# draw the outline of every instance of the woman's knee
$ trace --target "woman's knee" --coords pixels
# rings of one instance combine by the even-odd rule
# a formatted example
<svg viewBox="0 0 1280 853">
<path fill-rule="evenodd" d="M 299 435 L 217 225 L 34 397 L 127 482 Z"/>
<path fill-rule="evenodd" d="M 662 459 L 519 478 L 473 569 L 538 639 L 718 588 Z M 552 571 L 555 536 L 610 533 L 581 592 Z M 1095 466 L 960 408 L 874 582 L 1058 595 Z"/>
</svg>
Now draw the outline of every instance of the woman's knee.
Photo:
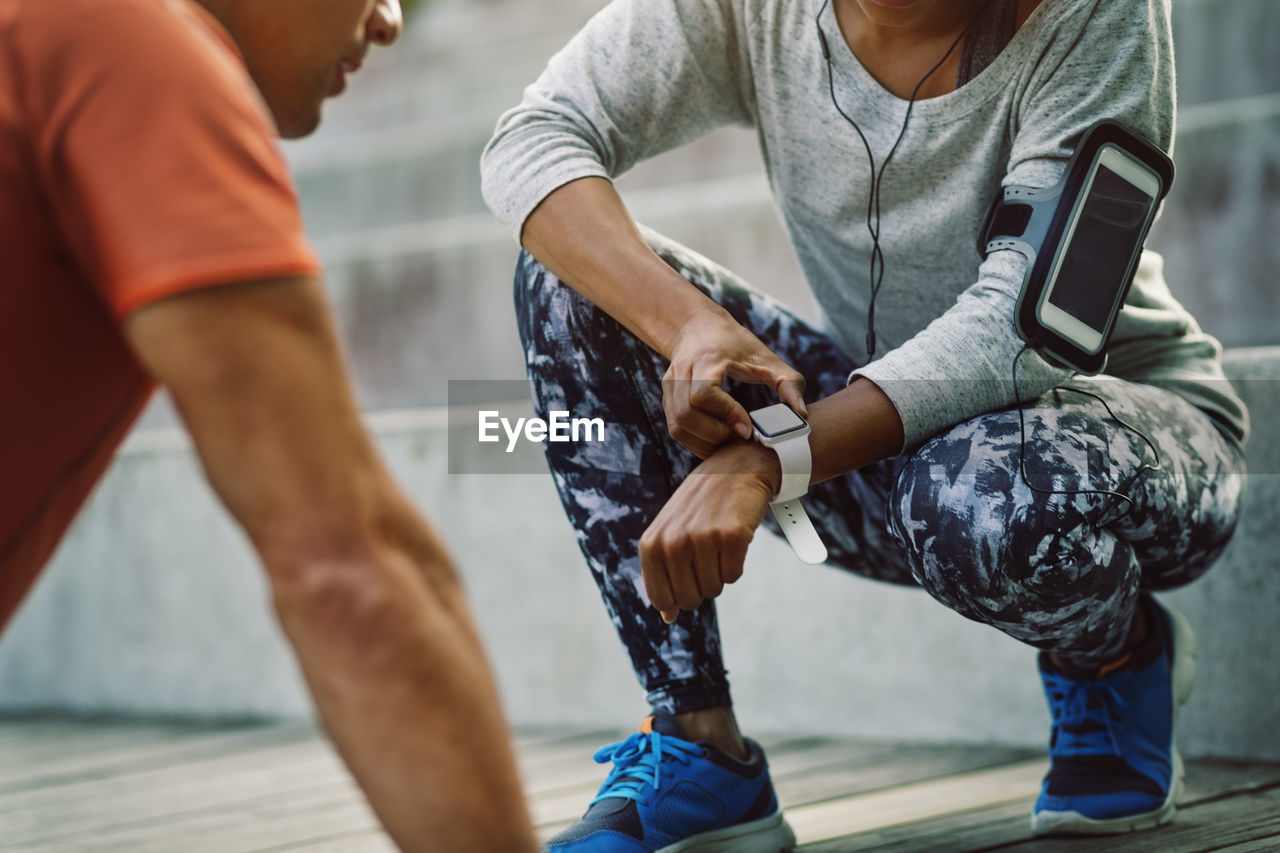
<svg viewBox="0 0 1280 853">
<path fill-rule="evenodd" d="M 1002 544 L 991 541 L 989 520 L 993 518 L 1000 499 L 980 494 L 974 477 L 963 473 L 927 445 L 903 466 L 890 497 L 889 522 L 891 533 L 903 549 L 914 579 L 933 596 L 954 609 L 961 609 L 964 602 L 977 598 L 990 598 L 996 580 L 990 566 L 1000 558 L 989 550 Z"/>
<path fill-rule="evenodd" d="M 1090 515 L 1068 496 L 1048 496 L 1031 491 L 1019 475 L 1017 452 L 972 439 L 959 427 L 960 433 L 935 439 L 920 450 L 902 470 L 891 498 L 889 517 L 892 532 L 904 549 L 915 579 L 936 598 L 968 617 L 992 623 L 1013 609 L 1041 609 L 1061 606 L 1065 601 L 1088 597 L 1098 585 L 1108 583 L 1113 567 L 1124 572 L 1132 562 L 1124 544 L 1111 533 L 1092 524 Z"/>
</svg>

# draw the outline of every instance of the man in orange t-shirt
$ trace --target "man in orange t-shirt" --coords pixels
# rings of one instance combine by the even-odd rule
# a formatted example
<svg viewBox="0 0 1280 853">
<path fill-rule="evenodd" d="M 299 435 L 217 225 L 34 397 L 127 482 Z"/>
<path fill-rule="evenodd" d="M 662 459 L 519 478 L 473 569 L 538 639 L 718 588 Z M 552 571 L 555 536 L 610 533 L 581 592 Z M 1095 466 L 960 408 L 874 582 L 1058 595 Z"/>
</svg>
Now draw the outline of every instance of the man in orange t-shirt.
<svg viewBox="0 0 1280 853">
<path fill-rule="evenodd" d="M 305 136 L 318 125 L 323 99 L 340 93 L 370 44 L 389 45 L 402 26 L 396 0 L 0 0 L 0 399 L 0 629 L 13 614 L 158 381 L 169 389 L 191 434 L 211 484 L 254 544 L 269 577 L 278 616 L 298 658 L 323 722 L 393 838 L 406 849 L 508 851 L 532 849 L 534 843 L 496 693 L 454 570 L 439 540 L 393 483 L 359 422 L 313 255 L 304 237 L 294 191 L 273 136 Z"/>
</svg>

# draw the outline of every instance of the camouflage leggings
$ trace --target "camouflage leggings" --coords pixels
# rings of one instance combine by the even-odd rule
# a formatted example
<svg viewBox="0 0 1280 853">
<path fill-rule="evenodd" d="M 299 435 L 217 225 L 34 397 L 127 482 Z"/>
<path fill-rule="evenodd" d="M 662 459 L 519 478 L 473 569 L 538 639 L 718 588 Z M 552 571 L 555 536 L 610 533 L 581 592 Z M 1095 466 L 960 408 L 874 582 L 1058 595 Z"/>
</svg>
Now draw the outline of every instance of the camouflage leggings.
<svg viewBox="0 0 1280 853">
<path fill-rule="evenodd" d="M 1017 473 L 1021 434 L 1016 408 L 985 414 L 956 426 L 901 459 L 883 461 L 813 487 L 804 502 L 829 551 L 829 563 L 868 578 L 921 587 L 960 614 L 1084 666 L 1114 656 L 1125 640 L 1139 591 L 1174 588 L 1194 580 L 1210 566 L 1231 537 L 1243 482 L 1243 455 L 1220 436 L 1207 417 L 1172 392 L 1118 380 L 1076 380 L 1071 383 L 1105 396 L 1115 414 L 1144 431 L 1161 448 L 1161 470 L 1133 476 L 1152 455 L 1143 440 L 1108 417 L 1098 400 L 1065 391 L 1053 390 L 1025 409 L 1027 473 L 1033 485 L 1059 490 L 1108 489 L 1130 493 L 1135 505 L 1126 509 L 1105 494 L 1046 495 L 1030 489 Z M 639 537 L 698 459 L 668 437 L 659 386 L 667 362 L 524 253 L 514 275 L 516 308 L 537 414 L 559 409 L 607 421 L 606 442 L 546 444 L 551 474 L 608 611 L 653 708 L 676 712 L 730 704 L 714 604 L 709 600 L 668 628 L 644 598 L 637 551 Z M 805 376 L 809 401 L 843 389 L 853 363 L 828 336 L 716 265 L 680 246 L 658 243 L 661 257 Z M 750 410 L 776 401 L 762 386 L 734 385 L 731 391 Z"/>
</svg>

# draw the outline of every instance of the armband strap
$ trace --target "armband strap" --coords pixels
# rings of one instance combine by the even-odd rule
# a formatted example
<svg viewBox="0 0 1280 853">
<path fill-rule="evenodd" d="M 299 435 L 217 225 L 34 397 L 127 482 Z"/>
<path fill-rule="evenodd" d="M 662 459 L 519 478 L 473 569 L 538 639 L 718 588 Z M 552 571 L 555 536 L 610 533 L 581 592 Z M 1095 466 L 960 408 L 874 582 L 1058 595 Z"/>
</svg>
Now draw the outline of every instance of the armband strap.
<svg viewBox="0 0 1280 853">
<path fill-rule="evenodd" d="M 1007 186 L 989 209 L 978 238 L 977 249 L 983 257 L 997 249 L 1009 249 L 1024 255 L 1029 263 L 1034 263 L 1037 251 L 1044 243 L 1061 197 L 1061 185 L 1040 189 L 1021 186 Z"/>
</svg>

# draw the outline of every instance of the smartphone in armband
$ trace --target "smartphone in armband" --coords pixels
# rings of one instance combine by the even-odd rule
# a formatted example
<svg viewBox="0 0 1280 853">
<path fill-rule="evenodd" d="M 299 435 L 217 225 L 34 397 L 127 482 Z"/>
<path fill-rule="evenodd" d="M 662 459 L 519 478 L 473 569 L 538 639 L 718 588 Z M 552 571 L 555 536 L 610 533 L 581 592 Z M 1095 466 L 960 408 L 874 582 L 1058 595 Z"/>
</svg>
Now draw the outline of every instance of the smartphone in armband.
<svg viewBox="0 0 1280 853">
<path fill-rule="evenodd" d="M 1104 120 L 1092 125 L 1082 137 L 1059 184 L 1046 190 L 1008 185 L 991 206 L 979 236 L 978 250 L 984 256 L 997 249 L 1012 249 L 1028 257 L 1027 269 L 1015 311 L 1015 327 L 1022 338 L 1049 361 L 1088 374 L 1100 373 L 1106 366 L 1106 346 L 1135 274 L 1152 221 L 1173 180 L 1174 164 L 1163 151 L 1118 121 Z"/>
</svg>

